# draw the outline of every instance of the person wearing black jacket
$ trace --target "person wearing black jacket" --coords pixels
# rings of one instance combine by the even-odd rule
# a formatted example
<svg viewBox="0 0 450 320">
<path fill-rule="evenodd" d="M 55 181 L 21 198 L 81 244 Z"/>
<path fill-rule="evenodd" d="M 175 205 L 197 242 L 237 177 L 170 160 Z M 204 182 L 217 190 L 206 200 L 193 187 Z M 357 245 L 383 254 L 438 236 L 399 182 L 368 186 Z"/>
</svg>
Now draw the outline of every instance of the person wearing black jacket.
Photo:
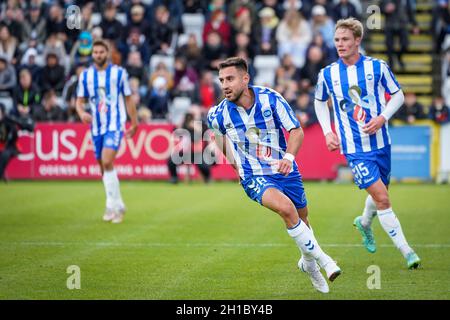
<svg viewBox="0 0 450 320">
<path fill-rule="evenodd" d="M 18 155 L 19 151 L 17 147 L 18 130 L 23 130 L 34 131 L 34 123 L 30 117 L 18 117 L 11 115 L 7 115 L 5 112 L 5 108 L 3 104 L 0 104 L 0 179 L 6 181 L 4 173 L 8 164 L 13 157 Z"/>
</svg>

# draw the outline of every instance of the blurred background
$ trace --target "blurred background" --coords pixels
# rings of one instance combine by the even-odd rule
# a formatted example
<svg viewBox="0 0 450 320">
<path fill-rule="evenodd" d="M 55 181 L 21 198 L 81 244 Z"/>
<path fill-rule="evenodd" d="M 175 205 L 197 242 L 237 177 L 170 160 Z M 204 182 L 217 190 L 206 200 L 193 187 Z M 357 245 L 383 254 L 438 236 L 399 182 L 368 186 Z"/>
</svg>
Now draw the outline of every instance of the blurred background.
<svg viewBox="0 0 450 320">
<path fill-rule="evenodd" d="M 77 77 L 91 62 L 92 42 L 99 38 L 107 39 L 111 48 L 111 61 L 127 69 L 141 127 L 132 141 L 123 141 L 117 163 L 118 174 L 124 179 L 150 179 L 178 181 L 178 175 L 187 180 L 201 178 L 206 181 L 237 178 L 229 166 L 212 164 L 205 167 L 187 164 L 176 167 L 169 160 L 171 153 L 179 147 L 181 141 L 172 135 L 173 129 L 182 127 L 193 131 L 197 122 L 204 121 L 198 130 L 205 132 L 204 120 L 208 110 L 222 99 L 220 85 L 217 79 L 217 64 L 228 56 L 241 56 L 249 62 L 252 84 L 268 86 L 280 92 L 287 99 L 305 130 L 305 142 L 297 158 L 304 178 L 310 180 L 351 181 L 351 173 L 341 155 L 328 152 L 314 112 L 313 93 L 319 70 L 338 58 L 332 42 L 336 20 L 353 16 L 365 24 L 365 37 L 361 50 L 363 54 L 382 59 L 389 63 L 405 93 L 405 103 L 391 122 L 393 179 L 401 181 L 434 181 L 448 184 L 450 172 L 450 9 L 448 0 L 393 0 L 371 1 L 347 0 L 267 0 L 259 1 L 237 0 L 170 0 L 125 0 L 91 1 L 1 0 L 0 5 L 0 101 L 3 117 L 11 117 L 19 124 L 16 137 L 0 136 L 2 179 L 97 179 L 100 173 L 91 150 L 88 126 L 80 124 L 75 108 Z M 208 144 L 206 137 L 200 142 L 192 140 L 192 152 L 203 152 Z M 31 118 L 37 123 L 33 130 L 22 130 L 21 123 Z"/>
</svg>

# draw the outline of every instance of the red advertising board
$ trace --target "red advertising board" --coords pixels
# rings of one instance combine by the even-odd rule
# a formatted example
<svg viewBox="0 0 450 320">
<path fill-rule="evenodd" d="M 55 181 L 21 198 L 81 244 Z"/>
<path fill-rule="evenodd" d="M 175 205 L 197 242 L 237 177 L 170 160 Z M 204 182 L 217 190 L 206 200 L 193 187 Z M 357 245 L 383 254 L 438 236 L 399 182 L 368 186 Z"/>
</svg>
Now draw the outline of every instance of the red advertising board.
<svg viewBox="0 0 450 320">
<path fill-rule="evenodd" d="M 39 123 L 33 133 L 20 132 L 19 144 L 21 153 L 18 157 L 14 158 L 8 166 L 6 173 L 9 179 L 98 179 L 100 175 L 100 169 L 94 156 L 90 132 L 88 126 L 81 124 L 70 124 L 66 123 L 56 124 Z M 140 126 L 138 132 L 132 139 L 123 139 L 115 164 L 116 169 L 121 179 L 150 179 L 155 180 L 168 178 L 167 160 L 174 144 L 172 136 L 173 125 L 167 124 L 149 124 Z M 305 129 L 305 140 L 297 159 L 302 174 L 305 179 L 335 179 L 338 164 L 344 162 L 344 158 L 335 152 L 331 153 L 327 151 L 320 127 L 316 125 Z M 212 169 L 212 178 L 221 180 L 236 179 L 236 175 L 230 165 L 215 165 Z M 180 176 L 186 171 L 186 166 L 180 166 Z M 194 165 L 192 172 L 195 177 L 199 175 Z"/>
</svg>

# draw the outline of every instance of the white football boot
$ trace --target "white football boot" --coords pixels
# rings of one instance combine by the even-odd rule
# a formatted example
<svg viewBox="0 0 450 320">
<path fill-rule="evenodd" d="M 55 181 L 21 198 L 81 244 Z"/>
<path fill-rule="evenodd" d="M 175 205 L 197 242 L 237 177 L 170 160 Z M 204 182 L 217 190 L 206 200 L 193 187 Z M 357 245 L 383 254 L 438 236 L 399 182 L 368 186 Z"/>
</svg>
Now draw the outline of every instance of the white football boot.
<svg viewBox="0 0 450 320">
<path fill-rule="evenodd" d="M 103 221 L 109 222 L 113 220 L 115 216 L 115 214 L 114 210 L 107 208 L 106 209 L 103 216 Z"/>
<path fill-rule="evenodd" d="M 112 218 L 111 222 L 116 224 L 118 223 L 121 223 L 123 221 L 124 215 L 126 211 L 126 209 L 127 208 L 123 207 L 117 211 L 114 215 L 113 220 Z"/>
<path fill-rule="evenodd" d="M 334 261 L 330 258 L 325 264 L 321 266 L 325 271 L 328 279 L 329 279 L 330 282 L 332 282 L 342 273 L 341 269 L 337 266 L 336 262 Z"/>
<path fill-rule="evenodd" d="M 303 256 L 302 256 L 298 262 L 298 266 L 301 271 L 307 273 L 309 276 L 312 284 L 314 288 L 318 291 L 322 293 L 328 293 L 329 291 L 329 287 L 327 283 L 327 282 L 323 276 L 320 271 L 320 268 L 316 261 L 313 261 L 313 265 L 312 263 L 305 263 Z"/>
</svg>

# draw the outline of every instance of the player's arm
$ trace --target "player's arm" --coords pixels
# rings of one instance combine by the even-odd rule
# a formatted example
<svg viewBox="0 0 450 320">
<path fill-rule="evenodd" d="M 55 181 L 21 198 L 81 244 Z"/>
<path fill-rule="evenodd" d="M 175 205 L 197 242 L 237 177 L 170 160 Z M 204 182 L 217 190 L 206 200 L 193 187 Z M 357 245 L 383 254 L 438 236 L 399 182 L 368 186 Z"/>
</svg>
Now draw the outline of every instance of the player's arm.
<svg viewBox="0 0 450 320">
<path fill-rule="evenodd" d="M 77 97 L 76 102 L 76 110 L 78 114 L 78 115 L 83 123 L 88 123 L 88 124 L 92 122 L 92 117 L 89 113 L 85 111 L 86 98 L 82 97 Z"/>
<path fill-rule="evenodd" d="M 85 111 L 85 107 L 87 99 L 89 96 L 86 83 L 85 81 L 86 73 L 82 72 L 78 80 L 77 91 L 77 96 L 75 106 L 76 104 L 76 110 L 79 117 L 83 123 L 88 123 L 88 124 L 92 122 L 92 117 L 89 113 Z"/>
<path fill-rule="evenodd" d="M 370 135 L 374 134 L 394 115 L 403 104 L 404 100 L 404 95 L 401 89 L 394 93 L 391 97 L 385 109 L 380 115 L 376 117 L 371 119 L 363 128 L 364 132 Z"/>
<path fill-rule="evenodd" d="M 301 127 L 290 129 L 289 133 L 290 133 L 287 145 L 286 153 L 282 160 L 279 161 L 279 166 L 278 171 L 282 174 L 287 175 L 290 173 L 295 157 L 299 150 L 303 142 L 304 138 L 304 133 Z"/>
<path fill-rule="evenodd" d="M 314 101 L 315 112 L 320 125 L 324 134 L 326 140 L 326 144 L 329 151 L 333 151 L 339 149 L 339 140 L 336 134 L 332 131 L 331 127 L 330 114 L 327 103 L 328 102 L 316 99 Z"/>
<path fill-rule="evenodd" d="M 138 123 L 137 113 L 136 106 L 133 100 L 131 95 L 129 95 L 125 97 L 125 99 L 127 112 L 129 116 L 131 124 L 130 125 L 125 134 L 126 138 L 132 138 L 136 132 L 137 131 Z"/>
<path fill-rule="evenodd" d="M 232 152 L 227 152 L 229 149 L 229 145 L 225 136 L 220 134 L 215 133 L 215 143 L 219 149 L 223 154 L 229 163 L 237 173 L 237 168 L 235 160 L 231 153 Z"/>
</svg>

